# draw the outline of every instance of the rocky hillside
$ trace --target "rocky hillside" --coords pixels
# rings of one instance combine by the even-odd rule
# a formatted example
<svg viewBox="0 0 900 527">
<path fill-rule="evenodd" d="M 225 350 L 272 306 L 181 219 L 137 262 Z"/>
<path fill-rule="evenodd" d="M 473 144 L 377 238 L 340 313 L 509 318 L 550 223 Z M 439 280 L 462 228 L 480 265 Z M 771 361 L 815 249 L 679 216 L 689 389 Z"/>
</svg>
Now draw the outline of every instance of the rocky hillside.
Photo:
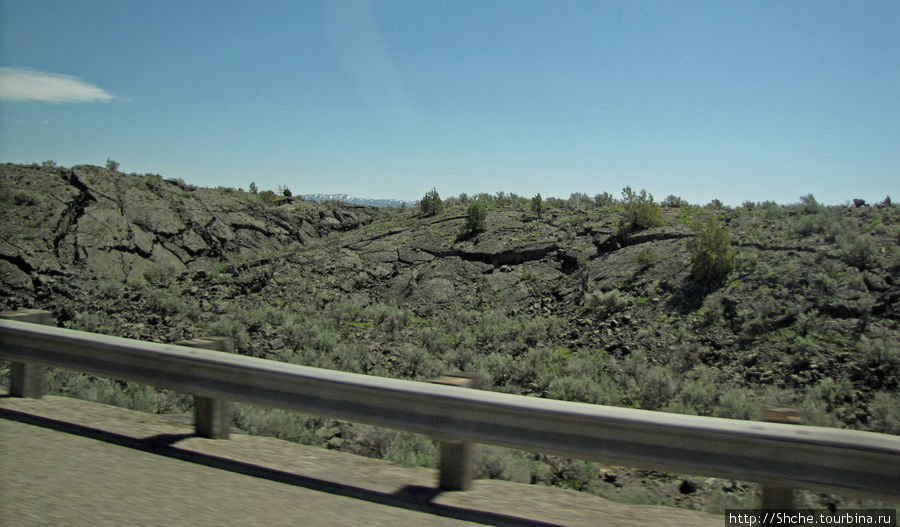
<svg viewBox="0 0 900 527">
<path fill-rule="evenodd" d="M 0 248 L 3 282 L 8 293 L 23 290 L 39 295 L 54 292 L 68 297 L 67 286 L 80 287 L 83 280 L 131 283 L 143 281 L 146 271 L 163 268 L 174 275 L 238 258 L 251 258 L 300 245 L 334 231 L 348 231 L 370 222 L 379 213 L 376 209 L 352 207 L 333 209 L 315 206 L 305 201 L 273 197 L 272 204 L 232 189 L 204 189 L 156 176 L 128 175 L 94 166 L 43 170 L 7 164 L 1 167 L 0 190 L 4 202 L 2 244 Z"/>
<path fill-rule="evenodd" d="M 900 209 L 890 204 L 822 207 L 810 195 L 797 205 L 751 204 L 735 209 L 689 206 L 674 198 L 664 201 L 661 226 L 629 229 L 621 221 L 628 208 L 620 201 L 575 195 L 567 201 L 549 199 L 539 218 L 527 200 L 504 194 L 477 197 L 489 210 L 484 232 L 466 232 L 468 197 L 453 198 L 439 215 L 425 216 L 415 209 L 380 209 L 221 189 L 204 189 L 150 175 L 130 175 L 91 166 L 55 170 L 5 164 L 0 169 L 3 228 L 0 237 L 0 308 L 34 307 L 53 310 L 65 326 L 164 342 L 213 333 L 233 335 L 240 353 L 298 363 L 396 377 L 429 378 L 449 370 L 471 372 L 489 389 L 598 403 L 739 418 L 758 418 L 764 404 L 798 407 L 808 423 L 900 433 Z M 688 246 L 698 221 L 711 218 L 729 234 L 733 267 L 723 280 L 699 279 Z M 319 427 L 314 437 L 333 448 L 375 450 L 346 426 Z M 524 468 L 525 480 L 569 481 L 564 470 L 547 461 L 543 469 Z M 617 477 L 596 474 L 584 485 L 612 485 Z M 500 463 L 493 476 L 516 472 Z"/>
</svg>

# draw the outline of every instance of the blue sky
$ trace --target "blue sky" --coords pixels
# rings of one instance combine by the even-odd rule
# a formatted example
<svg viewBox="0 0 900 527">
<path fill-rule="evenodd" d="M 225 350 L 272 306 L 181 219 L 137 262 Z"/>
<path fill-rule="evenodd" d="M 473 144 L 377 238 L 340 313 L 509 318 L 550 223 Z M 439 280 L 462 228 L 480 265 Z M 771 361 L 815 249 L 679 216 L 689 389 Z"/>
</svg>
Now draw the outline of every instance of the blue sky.
<svg viewBox="0 0 900 527">
<path fill-rule="evenodd" d="M 339 192 L 365 197 L 416 199 L 435 186 L 442 196 L 481 192 L 566 197 L 573 192 L 618 194 L 625 185 L 649 190 L 659 200 L 672 193 L 698 204 L 717 198 L 734 206 L 745 200 L 790 203 L 809 192 L 825 203 L 838 204 L 859 196 L 870 201 L 900 197 L 900 3 L 896 1 L 536 1 L 466 0 L 370 1 L 82 1 L 0 0 L 0 162 L 53 161 L 67 166 L 116 159 L 124 171 L 157 173 L 198 185 L 272 188 L 285 183 L 296 193 Z"/>
</svg>

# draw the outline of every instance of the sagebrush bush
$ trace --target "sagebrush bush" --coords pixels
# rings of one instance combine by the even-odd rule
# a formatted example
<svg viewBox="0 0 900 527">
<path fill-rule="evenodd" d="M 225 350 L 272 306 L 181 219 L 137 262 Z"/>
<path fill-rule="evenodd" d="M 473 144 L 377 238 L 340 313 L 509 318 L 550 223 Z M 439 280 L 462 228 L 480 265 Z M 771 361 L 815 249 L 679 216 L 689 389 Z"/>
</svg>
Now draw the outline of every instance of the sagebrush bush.
<svg viewBox="0 0 900 527">
<path fill-rule="evenodd" d="M 12 201 L 15 205 L 20 206 L 27 206 L 36 205 L 38 201 L 37 197 L 33 193 L 26 191 L 19 191 L 12 195 Z"/>
<path fill-rule="evenodd" d="M 208 325 L 208 332 L 215 336 L 223 336 L 232 338 L 235 346 L 235 349 L 238 353 L 245 352 L 250 343 L 250 338 L 246 327 L 239 321 L 227 315 L 222 315 L 213 322 Z"/>
<path fill-rule="evenodd" d="M 727 231 L 721 227 L 713 216 L 709 216 L 704 222 L 699 223 L 694 226 L 695 237 L 687 241 L 687 247 L 691 255 L 692 271 L 692 276 L 697 280 L 708 285 L 719 283 L 730 273 L 734 265 L 734 254 L 731 248 L 730 237 Z"/>
<path fill-rule="evenodd" d="M 900 435 L 900 396 L 887 392 L 877 392 L 868 406 L 870 418 L 869 421 L 870 425 L 874 431 L 896 435 Z"/>
<path fill-rule="evenodd" d="M 626 294 L 621 293 L 617 288 L 609 291 L 597 293 L 589 293 L 584 296 L 583 303 L 588 308 L 598 308 L 602 309 L 608 313 L 615 313 L 624 309 L 630 302 L 630 297 Z"/>
<path fill-rule="evenodd" d="M 650 267 L 656 263 L 657 259 L 656 253 L 654 252 L 652 248 L 648 247 L 639 252 L 636 256 L 636 261 L 638 265 L 644 268 Z"/>
<path fill-rule="evenodd" d="M 868 233 L 861 236 L 842 236 L 839 241 L 843 254 L 843 258 L 846 263 L 862 270 L 868 269 L 875 264 L 876 246 L 874 239 Z"/>
<path fill-rule="evenodd" d="M 270 190 L 259 192 L 258 196 L 264 204 L 271 207 L 275 205 L 277 201 L 277 197 L 275 193 Z"/>
<path fill-rule="evenodd" d="M 599 403 L 603 396 L 600 389 L 600 385 L 592 379 L 582 376 L 570 376 L 557 377 L 552 380 L 547 387 L 547 396 L 552 399 L 591 403 Z"/>
<path fill-rule="evenodd" d="M 714 416 L 732 419 L 753 420 L 759 418 L 759 409 L 758 404 L 754 400 L 750 398 L 751 393 L 749 390 L 741 388 L 733 388 L 726 391 L 719 397 L 718 402 L 713 412 Z"/>
<path fill-rule="evenodd" d="M 650 410 L 658 410 L 666 406 L 677 391 L 677 383 L 670 369 L 658 366 L 647 366 L 646 361 L 633 378 L 627 380 L 626 385 L 629 395 L 638 405 L 637 407 Z"/>
<path fill-rule="evenodd" d="M 546 468 L 535 455 L 522 451 L 486 445 L 479 445 L 476 455 L 475 462 L 476 477 L 505 480 L 523 483 L 530 483 L 542 476 L 546 472 Z"/>
</svg>

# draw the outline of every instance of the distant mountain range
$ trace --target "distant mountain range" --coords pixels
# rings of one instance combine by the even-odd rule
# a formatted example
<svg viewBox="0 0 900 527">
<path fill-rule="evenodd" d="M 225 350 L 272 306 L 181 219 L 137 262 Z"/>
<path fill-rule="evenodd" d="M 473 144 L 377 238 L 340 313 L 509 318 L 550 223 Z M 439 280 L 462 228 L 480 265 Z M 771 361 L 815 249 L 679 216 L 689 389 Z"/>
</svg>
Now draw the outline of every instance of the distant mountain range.
<svg viewBox="0 0 900 527">
<path fill-rule="evenodd" d="M 393 199 L 375 199 L 354 197 L 347 194 L 327 194 L 317 193 L 315 194 L 306 194 L 299 196 L 305 199 L 318 202 L 335 201 L 352 204 L 379 207 L 400 207 L 404 205 L 411 206 L 417 202 L 401 200 Z"/>
</svg>

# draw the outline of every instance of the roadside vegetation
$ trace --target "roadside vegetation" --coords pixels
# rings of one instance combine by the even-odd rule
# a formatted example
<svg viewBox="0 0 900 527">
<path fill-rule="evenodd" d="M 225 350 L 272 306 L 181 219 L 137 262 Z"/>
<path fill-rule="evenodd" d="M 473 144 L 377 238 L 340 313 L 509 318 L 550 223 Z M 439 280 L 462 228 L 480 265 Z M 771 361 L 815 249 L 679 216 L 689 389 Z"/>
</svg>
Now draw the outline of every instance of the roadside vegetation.
<svg viewBox="0 0 900 527">
<path fill-rule="evenodd" d="M 231 236 L 248 244 L 230 252 L 222 241 L 217 254 L 189 267 L 150 261 L 126 280 L 92 279 L 62 294 L 8 294 L 2 308 L 35 307 L 53 310 L 66 327 L 166 343 L 210 334 L 233 337 L 238 353 L 297 364 L 424 381 L 454 370 L 473 374 L 483 389 L 581 402 L 740 419 L 760 419 L 766 405 L 798 408 L 807 424 L 900 434 L 900 357 L 896 276 L 900 267 L 900 209 L 892 204 L 823 206 L 811 194 L 790 205 L 747 202 L 733 209 L 715 200 L 700 207 L 673 195 L 658 203 L 644 190 L 622 189 L 621 196 L 573 194 L 566 199 L 499 193 L 442 198 L 432 188 L 415 208 L 379 210 L 359 221 L 338 204 L 315 205 L 251 185 L 251 192 L 219 188 L 250 226 Z M 562 486 L 632 502 L 673 504 L 716 511 L 759 504 L 754 485 L 652 473 L 484 446 L 477 458 L 478 476 Z M 242 430 L 415 465 L 436 466 L 437 446 L 429 438 L 316 417 L 239 405 L 232 424 Z M 157 413 L 188 415 L 193 403 L 188 395 L 61 371 L 51 371 L 48 391 Z M 0 197 L 7 214 L 36 210 L 43 199 L 39 189 L 19 185 Z M 136 175 L 135 187 L 186 201 L 187 184 Z M 300 238 L 276 246 L 262 224 L 296 225 L 295 209 L 310 226 Z M 21 245 L 43 241 L 42 222 L 24 216 L 15 235 Z M 808 493 L 804 503 L 818 507 L 838 498 Z M 143 232 L 169 228 L 153 217 L 141 219 Z M 47 162 L 34 170 L 67 171 Z M 171 229 L 158 244 L 186 233 Z"/>
</svg>

